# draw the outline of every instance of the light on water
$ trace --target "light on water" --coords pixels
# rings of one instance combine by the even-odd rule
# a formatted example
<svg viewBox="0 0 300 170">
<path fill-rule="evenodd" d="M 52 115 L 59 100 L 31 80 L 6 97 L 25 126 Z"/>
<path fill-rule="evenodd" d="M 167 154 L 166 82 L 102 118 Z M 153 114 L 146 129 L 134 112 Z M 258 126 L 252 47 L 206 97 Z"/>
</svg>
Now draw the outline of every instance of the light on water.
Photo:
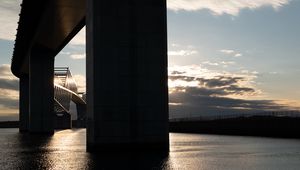
<svg viewBox="0 0 300 170">
<path fill-rule="evenodd" d="M 300 165 L 300 140 L 250 137 L 211 135 L 192 134 L 170 133 L 170 154 L 138 152 L 129 153 L 107 153 L 91 154 L 86 152 L 86 148 L 85 129 L 78 129 L 58 131 L 52 136 L 46 137 L 42 137 L 33 135 L 19 134 L 17 129 L 0 129 L 0 169 L 99 169 L 185 169 L 189 170 L 196 169 L 283 169 L 297 169 Z"/>
</svg>

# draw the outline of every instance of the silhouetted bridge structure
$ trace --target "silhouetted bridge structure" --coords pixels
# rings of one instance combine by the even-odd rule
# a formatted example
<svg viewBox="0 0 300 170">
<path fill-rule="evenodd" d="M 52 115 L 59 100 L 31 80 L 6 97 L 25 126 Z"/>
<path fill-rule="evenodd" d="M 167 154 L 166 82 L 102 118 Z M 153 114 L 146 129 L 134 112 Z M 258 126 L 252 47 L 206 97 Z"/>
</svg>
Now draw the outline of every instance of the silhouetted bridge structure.
<svg viewBox="0 0 300 170">
<path fill-rule="evenodd" d="M 167 52 L 166 0 L 45 0 L 39 1 L 23 0 L 12 60 L 11 69 L 14 75 L 20 78 L 20 131 L 24 132 L 46 134 L 54 134 L 54 88 L 62 88 L 54 85 L 54 58 L 86 24 L 86 67 L 87 89 L 87 151 L 104 150 L 113 150 L 152 149 L 169 150 L 168 117 Z"/>
<path fill-rule="evenodd" d="M 78 89 L 75 80 L 74 80 L 70 71 L 68 67 L 55 67 L 54 74 L 54 111 L 55 115 L 54 120 L 54 128 L 59 129 L 63 129 L 72 128 L 72 119 L 70 111 L 70 106 L 72 100 L 76 105 L 77 113 L 77 124 L 81 124 L 84 125 L 86 120 L 86 103 L 78 93 Z"/>
</svg>

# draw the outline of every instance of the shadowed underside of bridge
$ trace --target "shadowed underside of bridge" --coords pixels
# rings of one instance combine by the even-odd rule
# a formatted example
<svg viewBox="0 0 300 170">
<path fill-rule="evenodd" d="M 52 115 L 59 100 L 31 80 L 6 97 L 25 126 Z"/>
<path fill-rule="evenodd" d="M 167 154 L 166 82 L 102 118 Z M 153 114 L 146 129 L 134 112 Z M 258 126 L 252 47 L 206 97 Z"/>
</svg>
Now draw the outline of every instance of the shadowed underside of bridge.
<svg viewBox="0 0 300 170">
<path fill-rule="evenodd" d="M 168 128 L 168 99 L 167 76 L 167 38 L 166 15 L 166 0 L 49 0 L 39 1 L 23 0 L 11 67 L 13 74 L 20 78 L 20 113 L 21 131 L 28 131 L 32 133 L 53 133 L 54 79 L 54 58 L 64 47 L 80 30 L 86 24 L 86 36 L 87 100 L 87 151 L 106 150 L 143 149 L 155 149 L 168 150 L 169 145 Z"/>
</svg>

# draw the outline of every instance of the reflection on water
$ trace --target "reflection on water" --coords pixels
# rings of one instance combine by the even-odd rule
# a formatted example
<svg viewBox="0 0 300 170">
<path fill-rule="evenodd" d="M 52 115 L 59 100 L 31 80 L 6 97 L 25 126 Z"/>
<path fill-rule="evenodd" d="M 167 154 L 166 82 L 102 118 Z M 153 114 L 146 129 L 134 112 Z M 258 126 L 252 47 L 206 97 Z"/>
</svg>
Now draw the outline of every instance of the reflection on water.
<svg viewBox="0 0 300 170">
<path fill-rule="evenodd" d="M 285 169 L 297 169 L 300 165 L 300 140 L 245 137 L 222 136 L 216 135 L 183 134 L 175 133 L 171 133 L 170 138 L 171 144 L 170 153 L 107 153 L 91 154 L 86 152 L 85 147 L 85 129 L 64 130 L 56 132 L 54 136 L 43 137 L 33 135 L 19 134 L 17 129 L 0 129 L 0 169 L 189 169 Z"/>
</svg>

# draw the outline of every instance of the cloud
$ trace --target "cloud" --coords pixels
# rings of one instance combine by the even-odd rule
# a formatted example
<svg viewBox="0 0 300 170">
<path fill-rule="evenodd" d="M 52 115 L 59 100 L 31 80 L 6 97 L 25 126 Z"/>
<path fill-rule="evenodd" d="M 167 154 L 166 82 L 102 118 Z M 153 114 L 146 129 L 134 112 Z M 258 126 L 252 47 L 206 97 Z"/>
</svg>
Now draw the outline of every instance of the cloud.
<svg viewBox="0 0 300 170">
<path fill-rule="evenodd" d="M 221 87 L 228 86 L 232 85 L 237 84 L 241 81 L 244 81 L 244 78 L 242 77 L 234 77 L 226 76 L 228 77 L 222 76 L 218 77 L 216 77 L 209 79 L 198 79 L 201 80 L 202 84 L 204 84 L 208 87 Z"/>
<path fill-rule="evenodd" d="M 3 110 L 0 113 L 1 117 L 3 114 L 1 113 L 5 110 L 9 112 L 6 113 L 8 114 L 11 112 L 15 113 L 16 112 L 17 112 L 19 100 L 19 82 L 17 78 L 13 76 L 10 70 L 10 65 L 6 64 L 2 64 L 4 65 L 0 65 L 0 110 Z"/>
<path fill-rule="evenodd" d="M 178 75 L 186 73 L 187 72 L 181 71 L 177 71 L 175 70 L 171 72 L 171 75 Z"/>
<path fill-rule="evenodd" d="M 15 121 L 19 119 L 19 113 L 18 109 L 11 109 L 4 108 L 0 109 L 0 121 Z"/>
<path fill-rule="evenodd" d="M 85 45 L 86 43 L 86 27 L 83 27 L 79 32 L 70 42 L 71 45 Z"/>
<path fill-rule="evenodd" d="M 169 68 L 169 91 L 170 113 L 171 118 L 177 117 L 196 116 L 204 116 L 225 114 L 248 113 L 276 110 L 283 110 L 288 108 L 288 106 L 272 100 L 258 100 L 254 99 L 259 97 L 262 91 L 256 87 L 254 83 L 257 75 L 250 72 L 240 74 L 236 74 L 225 72 L 220 73 L 205 69 L 200 66 L 193 65 L 191 66 L 178 66 Z"/>
<path fill-rule="evenodd" d="M 73 54 L 69 56 L 71 57 L 70 58 L 77 60 L 84 59 L 86 58 L 86 54 Z"/>
<path fill-rule="evenodd" d="M 260 73 L 257 71 L 253 71 L 245 70 L 241 70 L 242 75 L 243 74 L 247 74 L 258 75 Z"/>
<path fill-rule="evenodd" d="M 269 6 L 276 10 L 277 10 L 281 7 L 288 4 L 290 0 L 250 0 L 252 1 L 246 0 L 168 0 L 167 3 L 168 9 L 175 11 L 196 11 L 205 9 L 209 10 L 215 15 L 221 15 L 226 14 L 230 15 L 237 16 L 241 10 L 245 9 L 249 9 L 254 10 L 262 7 Z"/>
<path fill-rule="evenodd" d="M 287 105 L 291 107 L 291 109 L 298 110 L 300 110 L 300 102 L 298 100 L 286 99 L 282 99 L 280 100 L 276 100 L 275 102 L 282 105 Z"/>
<path fill-rule="evenodd" d="M 221 65 L 225 68 L 229 66 L 230 65 L 234 65 L 237 63 L 233 61 L 224 61 L 220 62 L 221 64 L 219 65 Z"/>
<path fill-rule="evenodd" d="M 206 61 L 202 62 L 203 65 L 210 66 L 219 67 L 217 66 L 228 67 L 229 65 L 233 65 L 237 63 L 233 61 L 227 61 L 215 62 Z"/>
<path fill-rule="evenodd" d="M 0 39 L 9 40 L 15 40 L 16 31 L 17 25 L 18 20 L 19 20 L 20 6 L 21 0 L 0 0 L 0 23 L 2 23 L 2 24 L 0 28 Z"/>
<path fill-rule="evenodd" d="M 0 95 L 1 93 L 0 100 L 0 108 L 3 109 L 18 109 L 19 100 L 18 99 L 18 95 L 17 98 L 10 96 L 12 95 L 8 96 L 2 96 L 2 94 L 7 94 L 9 93 L 5 92 L 1 89 L 0 90 Z M 10 92 L 12 92 L 11 90 Z"/>
<path fill-rule="evenodd" d="M 8 79 L 0 78 L 0 89 L 5 89 L 14 90 L 18 90 L 19 88 L 19 81 L 15 79 Z"/>
<path fill-rule="evenodd" d="M 190 45 L 183 45 L 175 43 L 170 43 L 170 45 L 168 53 L 169 56 L 188 56 L 195 55 L 199 53 L 194 46 Z"/>
<path fill-rule="evenodd" d="M 241 53 L 237 53 L 233 56 L 236 57 L 241 57 L 243 55 Z"/>
<path fill-rule="evenodd" d="M 181 91 L 185 91 L 185 88 L 196 88 L 194 89 L 189 89 L 192 90 L 196 90 L 201 91 L 203 95 L 204 94 L 210 96 L 233 96 L 231 95 L 238 96 L 246 96 L 244 95 L 252 96 L 257 94 L 255 89 L 253 87 L 249 87 L 245 86 L 240 82 L 247 81 L 246 78 L 242 77 L 236 77 L 224 76 L 208 78 L 203 78 L 193 77 L 181 75 L 169 75 L 170 84 L 176 84 L 170 86 L 171 90 L 171 92 Z M 178 82 L 180 83 L 175 83 Z"/>
<path fill-rule="evenodd" d="M 17 78 L 13 75 L 11 71 L 10 66 L 9 64 L 4 64 L 0 65 L 0 79 L 15 80 L 17 80 Z"/>
<path fill-rule="evenodd" d="M 180 47 L 181 45 L 176 43 L 172 43 L 171 46 L 172 47 Z"/>
<path fill-rule="evenodd" d="M 237 114 L 256 113 L 266 111 L 275 111 L 284 110 L 287 108 L 283 105 L 280 105 L 271 100 L 250 100 L 238 99 L 226 97 L 220 97 L 208 95 L 201 89 L 193 87 L 188 87 L 183 91 L 179 91 L 176 93 L 170 93 L 169 98 L 170 103 L 174 103 L 174 105 L 170 105 L 170 117 L 172 118 L 176 117 L 199 116 L 208 116 L 232 114 Z"/>
<path fill-rule="evenodd" d="M 194 50 L 178 50 L 176 51 L 169 51 L 168 54 L 170 56 L 188 56 L 196 54 L 198 54 L 198 51 Z"/>
<path fill-rule="evenodd" d="M 11 77 L 14 78 L 14 77 L 11 72 L 10 65 L 8 64 L 3 64 L 1 65 L 0 66 L 0 78 L 6 77 L 7 78 Z"/>
<path fill-rule="evenodd" d="M 228 49 L 227 49 L 223 49 L 219 51 L 226 54 L 232 54 L 236 51 Z"/>
<path fill-rule="evenodd" d="M 220 51 L 220 52 L 226 54 L 226 55 L 230 55 L 234 57 L 239 57 L 243 56 L 243 54 L 231 49 L 223 49 L 221 50 Z"/>
<path fill-rule="evenodd" d="M 205 61 L 206 62 L 202 62 L 202 64 L 213 66 L 219 66 L 219 63 L 215 62 Z"/>
<path fill-rule="evenodd" d="M 67 51 L 61 51 L 60 54 L 65 55 L 71 55 L 71 52 Z"/>
<path fill-rule="evenodd" d="M 74 78 L 77 85 L 78 91 L 79 92 L 86 92 L 86 77 L 82 75 L 78 74 L 74 75 L 73 74 L 73 78 Z"/>
</svg>

